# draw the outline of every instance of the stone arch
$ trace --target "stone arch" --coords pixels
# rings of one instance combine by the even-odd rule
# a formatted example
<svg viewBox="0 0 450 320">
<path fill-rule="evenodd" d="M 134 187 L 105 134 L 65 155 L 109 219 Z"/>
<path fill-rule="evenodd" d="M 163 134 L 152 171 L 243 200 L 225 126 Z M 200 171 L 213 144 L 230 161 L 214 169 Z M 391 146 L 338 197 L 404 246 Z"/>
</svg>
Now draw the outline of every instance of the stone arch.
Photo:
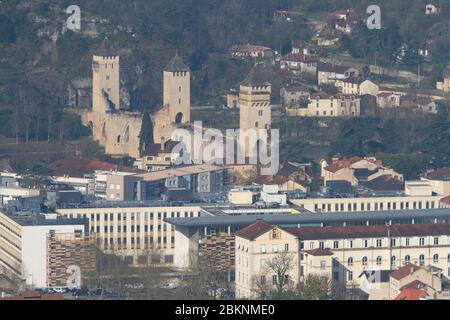
<svg viewBox="0 0 450 320">
<path fill-rule="evenodd" d="M 176 124 L 180 124 L 182 122 L 183 118 L 183 114 L 182 112 L 178 112 L 175 117 L 175 122 Z"/>
</svg>

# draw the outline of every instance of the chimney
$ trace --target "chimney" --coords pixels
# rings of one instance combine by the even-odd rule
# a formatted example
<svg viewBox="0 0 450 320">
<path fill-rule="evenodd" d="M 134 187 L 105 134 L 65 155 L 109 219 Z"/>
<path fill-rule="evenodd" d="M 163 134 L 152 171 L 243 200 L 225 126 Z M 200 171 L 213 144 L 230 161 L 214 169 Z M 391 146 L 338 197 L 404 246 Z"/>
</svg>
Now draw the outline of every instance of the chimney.
<svg viewBox="0 0 450 320">
<path fill-rule="evenodd" d="M 414 268 L 412 266 L 410 269 L 410 274 L 411 276 L 414 272 Z"/>
<path fill-rule="evenodd" d="M 165 143 L 163 142 L 161 142 L 161 151 L 164 151 L 165 145 Z"/>
</svg>

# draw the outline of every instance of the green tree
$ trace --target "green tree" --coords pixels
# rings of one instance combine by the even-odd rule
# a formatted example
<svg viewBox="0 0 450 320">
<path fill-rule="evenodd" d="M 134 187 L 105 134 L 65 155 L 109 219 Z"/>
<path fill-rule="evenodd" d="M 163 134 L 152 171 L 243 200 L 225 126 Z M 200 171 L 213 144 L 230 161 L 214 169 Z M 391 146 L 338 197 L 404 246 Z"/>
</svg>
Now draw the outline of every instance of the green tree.
<svg viewBox="0 0 450 320">
<path fill-rule="evenodd" d="M 303 300 L 323 300 L 327 299 L 329 286 L 329 282 L 328 279 L 321 278 L 320 276 L 313 274 L 309 274 L 302 283 L 299 284 L 298 289 L 298 299 Z"/>
<path fill-rule="evenodd" d="M 147 111 L 143 113 L 141 129 L 139 136 L 139 151 L 141 156 L 142 156 L 146 144 L 154 143 L 153 130 L 153 125 L 149 114 Z"/>
</svg>

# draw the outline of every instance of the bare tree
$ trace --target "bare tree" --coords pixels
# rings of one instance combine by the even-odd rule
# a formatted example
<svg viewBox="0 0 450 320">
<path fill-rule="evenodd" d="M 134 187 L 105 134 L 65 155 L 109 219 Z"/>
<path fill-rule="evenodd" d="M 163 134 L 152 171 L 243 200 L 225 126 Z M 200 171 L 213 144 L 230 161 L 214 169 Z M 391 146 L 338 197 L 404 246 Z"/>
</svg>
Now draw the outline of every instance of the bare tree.
<svg viewBox="0 0 450 320">
<path fill-rule="evenodd" d="M 293 282 L 290 278 L 290 273 L 295 269 L 294 256 L 287 252 L 281 252 L 271 260 L 267 262 L 261 273 L 252 280 L 255 286 L 255 294 L 261 299 L 282 299 L 287 298 L 290 294 L 286 293 L 292 293 L 293 287 Z M 272 281 L 270 285 L 268 281 Z"/>
</svg>

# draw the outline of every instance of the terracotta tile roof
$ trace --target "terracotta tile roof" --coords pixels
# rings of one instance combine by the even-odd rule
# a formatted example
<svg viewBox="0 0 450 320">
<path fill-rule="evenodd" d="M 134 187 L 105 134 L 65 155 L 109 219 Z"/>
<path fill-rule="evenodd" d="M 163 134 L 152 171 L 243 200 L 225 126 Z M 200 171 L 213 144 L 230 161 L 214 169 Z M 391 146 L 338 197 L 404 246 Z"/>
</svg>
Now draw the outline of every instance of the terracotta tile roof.
<svg viewBox="0 0 450 320">
<path fill-rule="evenodd" d="M 440 201 L 447 204 L 450 204 L 450 196 L 445 196 L 447 197 L 442 198 Z"/>
<path fill-rule="evenodd" d="M 248 240 L 253 240 L 259 236 L 263 234 L 274 227 L 263 220 L 259 218 L 256 222 L 238 231 L 235 235 Z"/>
<path fill-rule="evenodd" d="M 325 170 L 326 170 L 333 173 L 338 171 L 344 168 L 350 167 L 353 164 L 359 161 L 363 160 L 363 158 L 357 156 L 353 156 L 352 158 L 346 159 L 336 160 L 332 162 L 333 163 L 326 167 L 325 166 Z"/>
<path fill-rule="evenodd" d="M 414 264 L 410 263 L 394 271 L 390 274 L 391 277 L 397 280 L 400 280 L 413 273 L 421 269 L 420 267 Z"/>
<path fill-rule="evenodd" d="M 425 290 L 419 289 L 404 289 L 406 290 L 402 290 L 400 294 L 396 297 L 395 296 L 394 300 L 421 300 L 419 299 L 428 296 L 427 292 Z"/>
<path fill-rule="evenodd" d="M 324 256 L 333 255 L 334 253 L 328 248 L 320 249 L 322 248 L 318 248 L 314 249 L 305 251 L 307 253 L 314 256 Z"/>
<path fill-rule="evenodd" d="M 403 108 L 413 108 L 417 107 L 417 103 L 412 100 L 404 100 L 400 103 L 400 107 Z"/>
<path fill-rule="evenodd" d="M 389 230 L 392 237 L 408 237 L 419 236 L 450 235 L 450 223 L 444 224 L 411 224 L 386 226 L 384 225 L 359 226 L 339 227 L 312 227 L 290 228 L 285 228 L 285 230 L 295 235 L 304 240 L 337 239 L 366 238 L 387 237 Z"/>
<path fill-rule="evenodd" d="M 402 287 L 401 286 L 401 290 L 408 289 L 423 289 L 427 287 L 427 285 L 421 281 L 416 279 L 416 280 L 413 281 Z"/>
<path fill-rule="evenodd" d="M 134 172 L 138 173 L 143 171 L 131 167 L 123 166 L 119 168 L 116 164 L 105 162 L 98 160 L 93 160 L 78 158 L 71 158 L 65 159 L 58 160 L 50 164 L 49 167 L 53 172 L 53 176 L 62 176 L 67 175 L 77 177 L 82 177 L 86 174 L 90 174 L 97 170 L 112 171 L 117 170 L 125 172 Z"/>
<path fill-rule="evenodd" d="M 450 181 L 450 167 L 446 167 L 435 170 L 427 175 L 427 178 L 431 180 L 445 180 Z"/>
</svg>

